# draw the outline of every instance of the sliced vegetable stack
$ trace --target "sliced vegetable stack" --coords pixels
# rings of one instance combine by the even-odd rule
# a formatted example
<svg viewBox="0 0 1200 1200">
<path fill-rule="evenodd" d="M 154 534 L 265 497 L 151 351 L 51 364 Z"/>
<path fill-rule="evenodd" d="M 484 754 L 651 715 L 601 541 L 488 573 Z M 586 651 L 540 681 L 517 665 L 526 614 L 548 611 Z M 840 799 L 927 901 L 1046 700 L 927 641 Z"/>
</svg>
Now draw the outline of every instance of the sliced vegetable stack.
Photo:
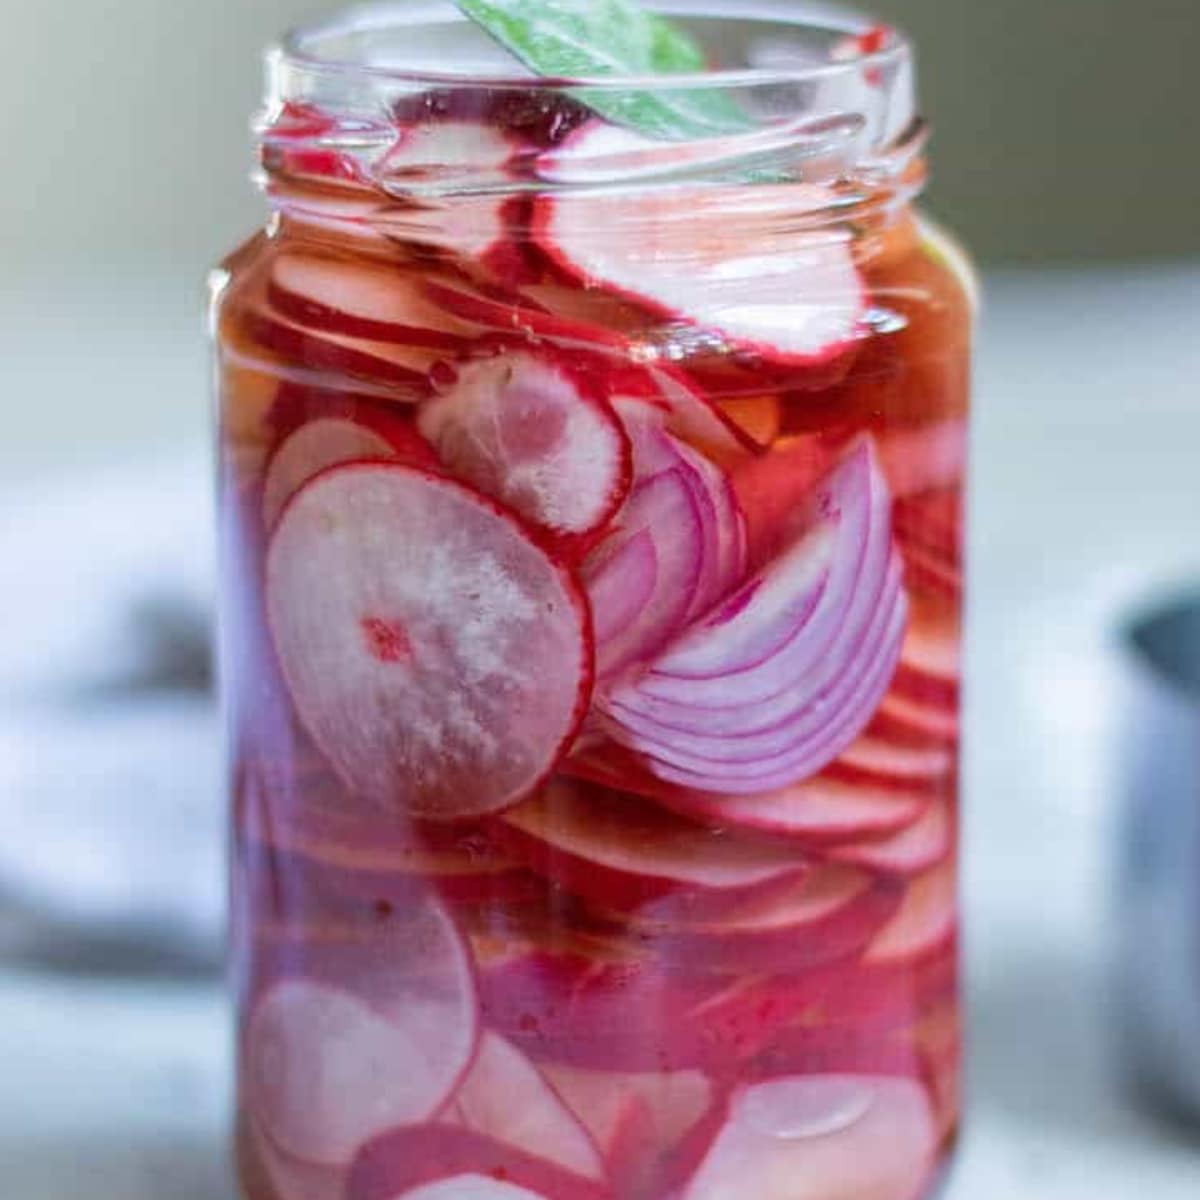
<svg viewBox="0 0 1200 1200">
<path fill-rule="evenodd" d="M 283 112 L 273 140 L 275 195 L 301 195 L 294 228 L 261 246 L 221 302 L 225 527 L 238 568 L 226 652 L 236 665 L 235 958 L 242 1006 L 239 1153 L 248 1200 L 911 1200 L 925 1196 L 956 1124 L 956 837 L 960 675 L 962 418 L 943 394 L 880 409 L 879 345 L 889 337 L 878 245 L 835 217 L 837 195 L 824 185 L 783 181 L 638 190 L 614 205 L 604 172 L 686 170 L 699 125 L 736 135 L 743 117 L 711 98 L 538 111 L 499 91 L 484 112 L 437 93 L 396 106 L 394 136 L 370 163 L 344 156 L 319 110 Z M 534 191 L 476 195 L 455 217 L 413 185 L 444 166 L 481 178 L 534 181 Z M 946 271 L 929 309 L 966 303 Z M 560 49 L 582 34 L 566 18 L 547 33 Z"/>
</svg>

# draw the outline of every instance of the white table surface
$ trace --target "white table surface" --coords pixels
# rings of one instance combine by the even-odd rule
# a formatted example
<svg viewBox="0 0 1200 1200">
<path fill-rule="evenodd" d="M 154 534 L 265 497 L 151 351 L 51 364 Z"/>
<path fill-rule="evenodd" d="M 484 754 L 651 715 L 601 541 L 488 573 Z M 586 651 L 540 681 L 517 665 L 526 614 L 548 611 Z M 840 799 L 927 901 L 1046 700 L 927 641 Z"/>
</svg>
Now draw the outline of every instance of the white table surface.
<svg viewBox="0 0 1200 1200">
<path fill-rule="evenodd" d="M 1106 1027 L 1108 867 L 1113 806 L 1110 620 L 1156 581 L 1200 575 L 1200 339 L 1196 334 L 1200 273 L 1197 267 L 1005 274 L 992 278 L 980 352 L 974 491 L 966 862 L 973 1048 L 968 1132 L 949 1200 L 1194 1200 L 1200 1192 L 1200 1143 L 1138 1115 L 1115 1082 Z M 231 1200 L 222 1152 L 228 1086 L 227 1017 L 220 989 L 212 983 L 94 978 L 11 968 L 0 972 L 0 1194 L 26 1200 Z M 114 308 L 110 328 L 77 336 L 72 356 L 56 356 L 24 295 L 0 321 L 3 393 L 41 396 L 85 384 L 102 396 L 133 388 L 124 428 L 149 428 L 156 439 L 199 432 L 202 357 L 185 309 L 133 294 Z M 0 465 L 13 474 L 61 457 L 52 405 L 34 408 L 0 452 Z M 104 450 L 100 417 L 78 429 L 69 453 L 87 458 Z M 154 316 L 152 361 L 141 358 L 148 334 L 128 334 L 133 311 Z"/>
</svg>

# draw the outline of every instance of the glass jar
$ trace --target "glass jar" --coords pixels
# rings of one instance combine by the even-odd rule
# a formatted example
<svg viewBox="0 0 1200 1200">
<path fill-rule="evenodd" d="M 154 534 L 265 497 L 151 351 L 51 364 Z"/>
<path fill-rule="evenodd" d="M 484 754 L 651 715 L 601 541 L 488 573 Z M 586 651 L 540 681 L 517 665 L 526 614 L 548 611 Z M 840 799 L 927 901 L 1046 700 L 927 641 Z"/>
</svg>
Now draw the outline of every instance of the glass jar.
<svg viewBox="0 0 1200 1200">
<path fill-rule="evenodd" d="M 269 100 L 258 129 L 270 222 L 215 274 L 213 316 L 220 398 L 224 690 L 233 754 L 233 955 L 239 1014 L 238 1154 L 245 1200 L 659 1200 L 911 1200 L 932 1194 L 956 1135 L 959 1079 L 956 870 L 962 512 L 973 277 L 959 249 L 910 207 L 923 179 L 924 127 L 913 113 L 910 47 L 896 32 L 783 6 L 726 3 L 720 17 L 670 9 L 706 45 L 714 66 L 700 75 L 545 82 L 522 73 L 449 5 L 373 8 L 291 36 L 269 59 Z M 598 117 L 635 92 L 645 103 L 736 103 L 744 124 L 687 140 L 654 138 Z"/>
</svg>

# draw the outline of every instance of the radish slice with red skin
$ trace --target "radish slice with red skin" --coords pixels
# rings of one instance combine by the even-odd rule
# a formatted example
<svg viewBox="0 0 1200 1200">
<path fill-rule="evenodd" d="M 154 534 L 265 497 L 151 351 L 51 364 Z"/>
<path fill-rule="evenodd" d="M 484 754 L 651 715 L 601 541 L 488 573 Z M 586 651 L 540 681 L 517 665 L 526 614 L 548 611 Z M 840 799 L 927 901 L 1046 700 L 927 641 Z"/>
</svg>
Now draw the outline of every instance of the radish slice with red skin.
<svg viewBox="0 0 1200 1200">
<path fill-rule="evenodd" d="M 429 470 L 437 468 L 437 460 L 431 448 L 410 424 L 381 408 L 370 409 L 359 407 L 353 418 L 327 417 L 310 421 L 298 428 L 283 441 L 269 460 L 263 484 L 263 517 L 265 528 L 271 529 L 289 498 L 307 481 L 328 467 L 355 460 L 370 459 L 402 462 Z"/>
<path fill-rule="evenodd" d="M 739 1088 L 730 1099 L 728 1119 L 682 1194 L 682 1200 L 735 1200 L 752 1195 L 757 1200 L 911 1200 L 917 1196 L 934 1163 L 938 1136 L 926 1091 L 915 1081 L 896 1077 L 832 1074 L 785 1077 Z"/>
<path fill-rule="evenodd" d="M 816 868 L 788 889 L 777 889 L 724 908 L 720 913 L 694 919 L 681 915 L 662 920 L 636 913 L 623 916 L 622 920 L 643 944 L 661 953 L 669 964 L 686 963 L 693 970 L 697 964 L 746 972 L 791 971 L 813 967 L 854 953 L 869 944 L 895 913 L 900 903 L 900 891 L 893 886 L 879 887 L 864 873 L 853 868 L 831 865 Z"/>
<path fill-rule="evenodd" d="M 403 127 L 395 143 L 373 167 L 373 179 L 386 190 L 400 191 L 409 205 L 396 232 L 409 240 L 442 246 L 480 261 L 501 252 L 508 234 L 512 199 L 488 194 L 463 194 L 456 205 L 432 204 L 427 207 L 413 200 L 412 182 L 458 174 L 468 181 L 504 183 L 521 146 L 497 127 L 481 122 L 444 119 Z"/>
<path fill-rule="evenodd" d="M 587 943 L 563 945 L 560 937 L 543 944 L 506 938 L 475 941 L 481 1008 L 485 1021 L 539 1061 L 636 1073 L 698 1069 L 717 1074 L 760 1053 L 778 1029 L 795 1020 L 795 1005 L 774 983 L 742 977 L 730 979 L 693 970 L 668 971 L 664 962 L 620 950 L 604 955 Z"/>
<path fill-rule="evenodd" d="M 653 1145 L 669 1147 L 703 1117 L 713 1103 L 714 1085 L 708 1076 L 696 1069 L 660 1072 L 617 1072 L 585 1068 L 566 1064 L 547 1064 L 542 1069 L 558 1092 L 585 1123 L 596 1142 L 608 1157 L 617 1148 L 627 1113 L 633 1111 L 643 1113 L 653 1132 Z"/>
<path fill-rule="evenodd" d="M 558 779 L 536 797 L 509 811 L 502 820 L 510 849 L 566 889 L 617 907 L 634 907 L 662 898 L 676 899 L 691 912 L 705 901 L 722 903 L 802 873 L 806 869 L 790 848 L 739 841 L 665 813 L 659 813 L 617 792 L 605 793 Z"/>
<path fill-rule="evenodd" d="M 627 434 L 604 398 L 562 360 L 540 352 L 519 350 L 454 366 L 455 380 L 419 409 L 418 426 L 451 471 L 564 542 L 584 538 L 605 527 L 629 492 L 632 470 L 631 449 Z"/>
<path fill-rule="evenodd" d="M 919 875 L 908 884 L 899 911 L 871 942 L 863 956 L 863 964 L 885 966 L 899 964 L 910 964 L 935 952 L 954 936 L 957 925 L 958 896 L 956 866 L 951 862 L 944 862 Z"/>
<path fill-rule="evenodd" d="M 377 175 L 395 177 L 441 175 L 449 169 L 464 167 L 481 168 L 499 168 L 508 165 L 514 158 L 519 148 L 518 143 L 498 127 L 479 121 L 444 119 L 406 125 L 401 128 L 395 142 L 377 163 Z"/>
<path fill-rule="evenodd" d="M 907 786 L 933 786 L 943 784 L 953 772 L 956 762 L 953 751 L 945 747 L 921 747 L 892 742 L 872 734 L 865 734 L 852 744 L 826 769 L 830 777 L 879 785 Z"/>
<path fill-rule="evenodd" d="M 837 229 L 780 231 L 779 217 L 828 209 L 836 200 L 830 192 L 811 185 L 740 188 L 732 199 L 718 189 L 681 187 L 624 198 L 616 209 L 607 195 L 541 196 L 535 201 L 532 232 L 546 254 L 562 269 L 587 286 L 601 286 L 632 299 L 671 319 L 684 321 L 719 334 L 734 348 L 750 351 L 771 360 L 802 365 L 827 361 L 849 347 L 858 336 L 868 297 L 852 258 L 849 234 Z M 676 220 L 680 210 L 690 213 L 686 230 Z"/>
<path fill-rule="evenodd" d="M 897 535 L 906 546 L 917 546 L 951 566 L 957 567 L 962 557 L 963 517 L 963 493 L 958 487 L 920 493 L 903 498 L 897 502 L 894 516 Z"/>
<path fill-rule="evenodd" d="M 550 1200 L 540 1193 L 499 1180 L 477 1174 L 467 1174 L 424 1185 L 406 1194 L 397 1200 Z"/>
<path fill-rule="evenodd" d="M 957 616 L 927 603 L 917 603 L 905 638 L 897 680 L 897 689 L 917 699 L 943 703 L 952 709 L 958 705 L 962 639 Z"/>
<path fill-rule="evenodd" d="M 386 387 L 389 399 L 415 402 L 429 395 L 428 367 L 445 353 L 424 347 L 394 345 L 330 334 L 318 334 L 271 311 L 249 310 L 241 317 L 247 333 L 268 349 L 302 368 L 327 375 Z"/>
<path fill-rule="evenodd" d="M 882 841 L 857 843 L 831 849 L 826 853 L 829 860 L 863 868 L 877 873 L 912 876 L 928 870 L 944 860 L 953 851 L 953 828 L 947 801 L 940 800 L 931 804 L 920 819 L 906 829 Z"/>
<path fill-rule="evenodd" d="M 957 747 L 959 738 L 959 716 L 954 706 L 945 706 L 939 702 L 932 704 L 894 689 L 885 696 L 870 727 L 885 736 L 913 745 Z"/>
<path fill-rule="evenodd" d="M 968 446 L 966 424 L 960 417 L 910 428 L 896 427 L 879 434 L 878 442 L 880 462 L 894 495 L 899 498 L 932 491 L 958 487 L 962 482 L 966 471 Z"/>
<path fill-rule="evenodd" d="M 534 339 L 543 339 L 564 348 L 627 353 L 630 344 L 624 336 L 613 331 L 542 311 L 530 305 L 499 301 L 460 284 L 452 286 L 428 280 L 424 285 L 427 296 L 447 313 L 463 321 L 507 335 L 520 335 Z"/>
<path fill-rule="evenodd" d="M 470 968 L 456 931 L 439 905 L 428 899 L 407 909 L 403 925 L 365 945 L 341 944 L 340 951 L 304 947 L 295 957 L 303 972 L 265 978 L 254 996 L 245 1033 L 246 1099 L 252 1118 L 282 1151 L 305 1162 L 334 1166 L 347 1164 L 361 1145 L 391 1124 L 428 1119 L 457 1087 L 474 1055 L 477 1037 L 477 1012 Z"/>
<path fill-rule="evenodd" d="M 346 1167 L 342 1166 L 333 1167 L 304 1161 L 283 1151 L 258 1129 L 254 1129 L 256 1154 L 279 1200 L 345 1200 Z"/>
<path fill-rule="evenodd" d="M 277 655 L 299 716 L 319 749 L 354 793 L 422 818 L 453 819 L 499 811 L 536 789 L 572 740 L 587 704 L 591 682 L 591 645 L 586 603 L 570 575 L 546 557 L 513 516 L 457 483 L 397 464 L 354 464 L 330 468 L 295 494 L 280 518 L 266 556 L 266 606 Z"/>
<path fill-rule="evenodd" d="M 607 1184 L 569 1172 L 552 1161 L 505 1144 L 465 1128 L 443 1123 L 401 1126 L 385 1132 L 362 1149 L 351 1168 L 345 1195 L 356 1200 L 392 1200 L 464 1177 L 504 1183 L 545 1200 L 616 1200 Z M 509 1200 L 501 1192 L 495 1200 Z"/>
<path fill-rule="evenodd" d="M 482 1175 L 465 1174 L 427 1184 L 405 1193 L 397 1200 L 547 1200 L 543 1196 L 528 1189 Z"/>
<path fill-rule="evenodd" d="M 678 786 L 650 774 L 633 756 L 610 744 L 595 751 L 578 754 L 559 764 L 562 771 L 648 797 L 682 815 L 721 828 L 731 827 L 761 835 L 820 846 L 852 839 L 886 837 L 916 822 L 931 802 L 927 790 L 918 787 L 866 786 L 824 774 L 774 791 L 738 796 L 702 792 Z"/>
<path fill-rule="evenodd" d="M 587 1131 L 535 1065 L 522 1052 L 494 1032 L 484 1032 L 473 1065 L 441 1120 L 460 1123 L 473 1131 L 533 1155 L 540 1155 L 568 1171 L 599 1182 L 606 1175 L 598 1148 Z"/>
<path fill-rule="evenodd" d="M 904 550 L 906 577 L 913 591 L 919 593 L 957 603 L 961 600 L 963 592 L 963 577 L 961 572 L 934 557 L 921 547 L 909 545 Z"/>
<path fill-rule="evenodd" d="M 643 136 L 632 130 L 598 119 L 592 119 L 573 130 L 556 145 L 538 157 L 536 167 L 538 177 L 552 183 L 573 184 L 620 183 L 645 175 L 657 175 L 702 163 L 719 163 L 728 160 L 731 147 L 722 139 L 714 145 L 713 141 L 673 143 Z"/>
<path fill-rule="evenodd" d="M 631 1073 L 611 1072 L 550 1063 L 542 1069 L 590 1130 L 606 1159 L 617 1196 L 646 1196 L 663 1194 L 658 1180 L 666 1155 L 713 1109 L 714 1083 L 698 1070 Z"/>
<path fill-rule="evenodd" d="M 469 325 L 450 317 L 424 295 L 420 280 L 410 267 L 360 267 L 347 262 L 307 255 L 285 254 L 273 261 L 267 296 L 274 309 L 288 319 L 313 328 L 322 335 L 336 334 L 365 340 L 454 351 L 462 348 L 471 332 Z"/>
</svg>

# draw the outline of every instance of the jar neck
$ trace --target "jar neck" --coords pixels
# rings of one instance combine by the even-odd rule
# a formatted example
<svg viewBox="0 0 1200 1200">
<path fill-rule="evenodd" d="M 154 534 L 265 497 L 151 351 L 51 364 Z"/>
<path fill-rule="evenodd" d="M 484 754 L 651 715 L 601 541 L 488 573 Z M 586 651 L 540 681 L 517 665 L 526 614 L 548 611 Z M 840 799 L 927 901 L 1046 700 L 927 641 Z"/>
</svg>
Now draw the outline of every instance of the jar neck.
<svg viewBox="0 0 1200 1200">
<path fill-rule="evenodd" d="M 907 203 L 923 181 L 924 124 L 915 116 L 913 63 L 909 44 L 897 33 L 850 17 L 808 16 L 803 5 L 726 1 L 704 6 L 703 14 L 664 0 L 663 6 L 718 58 L 718 67 L 698 75 L 554 81 L 520 75 L 513 62 L 450 6 L 424 3 L 371 7 L 291 35 L 268 55 L 267 103 L 257 124 L 263 185 L 273 208 L 288 217 L 333 223 L 347 231 L 379 227 L 422 208 L 460 213 L 465 221 L 481 199 L 516 198 L 533 193 L 608 190 L 615 195 L 696 188 L 777 185 L 780 209 L 796 211 L 799 185 L 824 189 L 825 204 L 803 203 L 808 220 L 858 221 Z M 613 125 L 600 137 L 579 137 L 614 96 L 634 94 L 671 103 L 701 92 L 710 100 L 716 93 L 745 119 L 733 130 L 667 141 Z M 453 62 L 460 73 L 452 76 L 423 68 Z"/>
</svg>

